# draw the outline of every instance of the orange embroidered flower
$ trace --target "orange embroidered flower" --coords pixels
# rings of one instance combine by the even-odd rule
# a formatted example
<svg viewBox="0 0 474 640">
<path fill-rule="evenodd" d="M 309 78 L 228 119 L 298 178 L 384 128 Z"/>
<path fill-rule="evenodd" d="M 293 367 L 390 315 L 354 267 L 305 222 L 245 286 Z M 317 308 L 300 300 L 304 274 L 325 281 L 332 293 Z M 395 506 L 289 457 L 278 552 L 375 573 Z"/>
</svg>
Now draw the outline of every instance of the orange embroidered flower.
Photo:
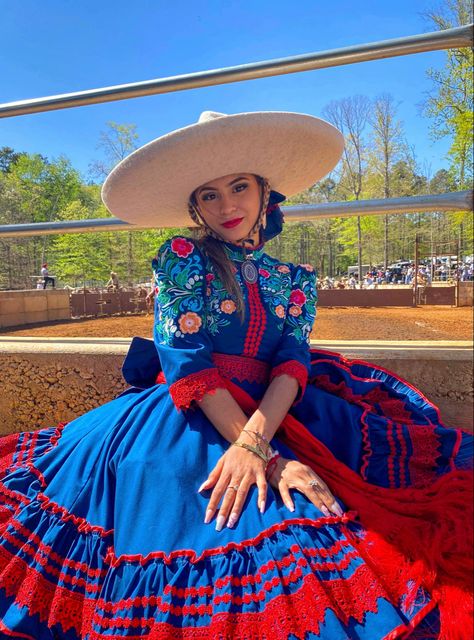
<svg viewBox="0 0 474 640">
<path fill-rule="evenodd" d="M 314 272 L 314 267 L 312 265 L 308 264 L 300 264 L 299 266 L 310 272 Z"/>
<path fill-rule="evenodd" d="M 297 317 L 302 313 L 302 310 L 300 306 L 296 305 L 292 305 L 289 310 L 290 315 Z"/>
<path fill-rule="evenodd" d="M 275 312 L 278 317 L 280 318 L 284 318 L 285 316 L 285 308 L 280 304 L 275 308 Z"/>
<path fill-rule="evenodd" d="M 277 268 L 277 270 L 281 273 L 289 273 L 290 271 L 289 267 L 285 265 L 279 265 Z"/>
<path fill-rule="evenodd" d="M 227 314 L 231 314 L 236 310 L 236 306 L 234 302 L 228 299 L 221 302 L 220 307 L 221 311 L 222 311 Z"/>
<path fill-rule="evenodd" d="M 181 315 L 178 321 L 181 332 L 185 334 L 197 333 L 202 325 L 202 321 L 199 315 L 193 312 L 188 312 L 185 314 Z"/>
</svg>

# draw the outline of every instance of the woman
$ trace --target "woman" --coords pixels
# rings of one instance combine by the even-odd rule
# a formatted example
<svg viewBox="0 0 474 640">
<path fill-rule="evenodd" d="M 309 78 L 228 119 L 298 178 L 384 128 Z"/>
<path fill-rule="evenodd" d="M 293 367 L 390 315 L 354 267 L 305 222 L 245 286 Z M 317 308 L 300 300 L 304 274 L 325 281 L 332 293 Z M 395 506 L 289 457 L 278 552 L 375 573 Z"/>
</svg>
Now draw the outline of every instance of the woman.
<svg viewBox="0 0 474 640">
<path fill-rule="evenodd" d="M 313 184 L 335 166 L 342 151 L 342 135 L 329 124 L 302 114 L 258 113 L 229 116 L 206 112 L 198 123 L 162 137 L 135 152 L 114 170 L 103 187 L 103 199 L 113 214 L 142 226 L 198 226 L 199 239 L 176 236 L 162 245 L 153 264 L 156 288 L 155 349 L 136 339 L 124 365 L 125 378 L 134 385 L 120 397 L 59 428 L 7 438 L 3 459 L 0 628 L 6 637 L 84 639 L 243 638 L 361 638 L 434 637 L 465 638 L 469 625 L 468 509 L 471 484 L 468 434 L 444 428 L 435 407 L 411 386 L 385 371 L 361 362 L 350 363 L 334 353 L 309 350 L 308 341 L 315 314 L 315 277 L 312 267 L 284 264 L 264 253 L 264 242 L 281 231 L 280 190 L 291 195 Z"/>
</svg>

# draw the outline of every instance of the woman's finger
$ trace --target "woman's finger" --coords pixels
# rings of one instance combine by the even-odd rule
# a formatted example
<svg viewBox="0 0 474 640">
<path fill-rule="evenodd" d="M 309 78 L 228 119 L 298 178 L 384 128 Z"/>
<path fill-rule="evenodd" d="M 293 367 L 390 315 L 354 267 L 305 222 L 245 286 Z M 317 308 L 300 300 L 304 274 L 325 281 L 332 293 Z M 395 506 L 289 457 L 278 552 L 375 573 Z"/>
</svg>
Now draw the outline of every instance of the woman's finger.
<svg viewBox="0 0 474 640">
<path fill-rule="evenodd" d="M 235 480 L 231 480 L 224 494 L 223 500 L 216 520 L 216 530 L 221 531 L 225 524 L 233 506 L 236 500 L 236 496 L 240 489 L 240 482 Z"/>
<path fill-rule="evenodd" d="M 210 522 L 214 514 L 218 507 L 219 503 L 227 488 L 229 484 L 230 478 L 226 478 L 221 475 L 217 483 L 212 492 L 208 505 L 205 516 L 204 523 L 207 524 Z"/>
<path fill-rule="evenodd" d="M 212 469 L 207 478 L 201 485 L 198 490 L 199 493 L 205 489 L 209 489 L 216 484 L 221 474 L 224 462 L 223 458 L 221 457 L 214 468 Z"/>
<path fill-rule="evenodd" d="M 294 504 L 290 494 L 288 484 L 283 480 L 281 480 L 278 485 L 278 488 L 282 499 L 286 507 L 293 513 L 295 509 Z"/>
<path fill-rule="evenodd" d="M 257 502 L 260 513 L 264 513 L 265 509 L 267 494 L 267 489 L 268 485 L 264 473 L 257 475 L 256 481 L 258 489 L 258 493 Z"/>
<path fill-rule="evenodd" d="M 245 479 L 240 483 L 240 487 L 238 489 L 235 493 L 235 498 L 227 524 L 228 527 L 231 528 L 236 524 L 240 516 L 248 494 L 248 492 L 252 483 Z"/>
</svg>

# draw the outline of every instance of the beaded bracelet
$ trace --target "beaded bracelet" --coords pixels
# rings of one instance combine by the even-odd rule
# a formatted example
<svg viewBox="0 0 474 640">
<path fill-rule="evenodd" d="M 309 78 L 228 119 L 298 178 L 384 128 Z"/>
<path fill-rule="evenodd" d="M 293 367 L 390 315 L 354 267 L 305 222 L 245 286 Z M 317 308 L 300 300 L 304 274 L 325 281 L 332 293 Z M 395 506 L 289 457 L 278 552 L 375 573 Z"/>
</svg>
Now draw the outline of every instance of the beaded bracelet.
<svg viewBox="0 0 474 640">
<path fill-rule="evenodd" d="M 277 465 L 278 459 L 282 457 L 276 449 L 268 462 L 266 468 L 265 473 L 267 481 L 268 479 L 269 481 Z"/>
</svg>

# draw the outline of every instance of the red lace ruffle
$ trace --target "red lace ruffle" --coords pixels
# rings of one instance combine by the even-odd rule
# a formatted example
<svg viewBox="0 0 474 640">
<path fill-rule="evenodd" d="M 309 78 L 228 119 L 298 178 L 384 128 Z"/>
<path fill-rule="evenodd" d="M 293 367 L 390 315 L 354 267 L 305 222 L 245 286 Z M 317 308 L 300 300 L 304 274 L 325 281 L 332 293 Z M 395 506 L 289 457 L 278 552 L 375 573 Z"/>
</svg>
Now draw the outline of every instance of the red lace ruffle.
<svg viewBox="0 0 474 640">
<path fill-rule="evenodd" d="M 297 401 L 303 397 L 306 387 L 308 379 L 308 372 L 306 367 L 300 362 L 296 360 L 289 360 L 278 365 L 272 369 L 270 376 L 270 380 L 272 380 L 276 377 L 282 375 L 288 375 L 296 379 L 299 385 L 300 389 L 299 393 L 297 397 Z"/>
<path fill-rule="evenodd" d="M 257 283 L 252 284 L 246 283 L 248 291 L 249 315 L 249 321 L 248 328 L 243 348 L 242 355 L 246 357 L 255 357 L 258 352 L 266 326 L 267 321 L 265 308 L 262 303 L 259 292 L 259 288 Z"/>
<path fill-rule="evenodd" d="M 175 405 L 179 410 L 190 408 L 193 402 L 201 400 L 207 393 L 213 393 L 219 388 L 225 388 L 225 383 L 217 368 L 208 368 L 189 375 L 181 379 L 170 385 L 169 389 L 171 397 Z M 162 382 L 162 378 L 158 381 Z"/>
<path fill-rule="evenodd" d="M 255 359 L 242 356 L 218 353 L 214 353 L 212 357 L 214 362 L 222 375 L 227 378 L 231 379 L 235 379 L 241 382 L 245 381 L 253 383 L 263 384 L 267 384 L 269 379 L 270 367 L 266 362 Z"/>
</svg>

